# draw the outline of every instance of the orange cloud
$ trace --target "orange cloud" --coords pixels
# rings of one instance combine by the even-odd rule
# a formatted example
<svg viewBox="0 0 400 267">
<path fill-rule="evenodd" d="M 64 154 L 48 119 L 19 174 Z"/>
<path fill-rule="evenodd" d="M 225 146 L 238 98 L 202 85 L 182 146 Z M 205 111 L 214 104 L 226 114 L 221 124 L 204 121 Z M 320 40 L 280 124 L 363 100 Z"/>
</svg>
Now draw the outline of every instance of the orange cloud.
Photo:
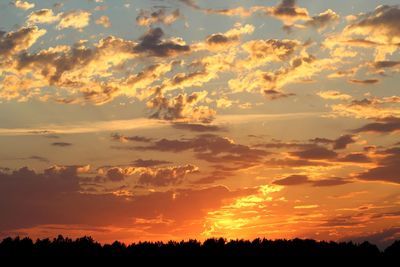
<svg viewBox="0 0 400 267">
<path fill-rule="evenodd" d="M 35 7 L 35 4 L 33 3 L 28 2 L 28 1 L 27 1 L 18 0 L 14 1 L 15 8 L 16 7 L 20 9 L 27 10 Z"/>
<path fill-rule="evenodd" d="M 107 28 L 111 27 L 111 23 L 109 17 L 108 17 L 104 15 L 100 17 L 95 21 L 96 24 L 101 25 L 106 28 Z"/>
<path fill-rule="evenodd" d="M 322 91 L 317 93 L 317 95 L 324 99 L 333 100 L 348 100 L 352 98 L 350 95 L 342 93 L 338 91 L 330 90 L 326 91 Z"/>
<path fill-rule="evenodd" d="M 89 25 L 91 13 L 81 10 L 75 10 L 77 11 L 72 11 L 64 13 L 61 16 L 60 22 L 58 23 L 57 28 L 59 30 L 67 28 L 82 29 Z"/>
<path fill-rule="evenodd" d="M 306 21 L 304 20 L 309 20 L 309 14 L 307 10 L 307 9 L 299 7 L 296 4 L 296 0 L 282 0 L 277 6 L 268 8 L 266 9 L 266 13 L 271 16 L 273 16 L 283 21 L 285 25 L 292 25 L 297 21 L 301 20 Z"/>
<path fill-rule="evenodd" d="M 305 22 L 306 27 L 307 26 L 310 26 L 319 29 L 324 29 L 330 25 L 338 22 L 340 17 L 339 16 L 339 15 L 330 9 L 329 9 L 325 11 L 316 16 L 311 17 L 311 19 Z"/>
<path fill-rule="evenodd" d="M 27 23 L 29 24 L 48 23 L 53 23 L 60 20 L 62 13 L 55 15 L 51 9 L 41 9 L 30 13 L 30 14 L 27 18 Z"/>
<path fill-rule="evenodd" d="M 397 98 L 385 97 L 387 98 L 374 98 L 359 100 L 354 100 L 347 104 L 339 104 L 331 106 L 334 116 L 340 116 L 371 119 L 375 118 L 381 119 L 391 117 L 400 117 L 400 108 L 396 105 L 398 102 Z"/>
</svg>

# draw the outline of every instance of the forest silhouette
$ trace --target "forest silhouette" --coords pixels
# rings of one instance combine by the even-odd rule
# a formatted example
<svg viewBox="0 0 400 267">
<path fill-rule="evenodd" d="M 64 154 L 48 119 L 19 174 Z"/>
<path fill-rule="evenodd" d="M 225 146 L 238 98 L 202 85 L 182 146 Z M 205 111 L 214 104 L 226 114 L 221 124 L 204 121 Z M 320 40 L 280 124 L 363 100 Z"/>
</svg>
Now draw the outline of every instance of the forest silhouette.
<svg viewBox="0 0 400 267">
<path fill-rule="evenodd" d="M 214 238 L 200 242 L 196 240 L 160 242 L 141 242 L 128 245 L 117 241 L 111 244 L 100 244 L 90 237 L 85 236 L 74 240 L 60 236 L 53 239 L 39 239 L 35 241 L 26 237 L 4 238 L 0 244 L 0 262 L 10 262 L 14 265 L 24 263 L 32 263 L 65 265 L 78 263 L 105 264 L 145 262 L 150 263 L 190 263 L 194 264 L 211 262 L 216 260 L 220 260 L 226 263 L 236 263 L 242 261 L 249 263 L 261 263 L 266 266 L 273 262 L 292 262 L 315 263 L 329 265 L 333 263 L 337 264 L 352 263 L 376 264 L 389 263 L 400 259 L 400 239 L 394 242 L 384 250 L 379 250 L 377 246 L 366 241 L 362 243 L 317 241 L 309 239 L 277 240 L 270 240 L 257 238 L 252 241 L 246 240 L 228 240 L 221 238 Z"/>
</svg>

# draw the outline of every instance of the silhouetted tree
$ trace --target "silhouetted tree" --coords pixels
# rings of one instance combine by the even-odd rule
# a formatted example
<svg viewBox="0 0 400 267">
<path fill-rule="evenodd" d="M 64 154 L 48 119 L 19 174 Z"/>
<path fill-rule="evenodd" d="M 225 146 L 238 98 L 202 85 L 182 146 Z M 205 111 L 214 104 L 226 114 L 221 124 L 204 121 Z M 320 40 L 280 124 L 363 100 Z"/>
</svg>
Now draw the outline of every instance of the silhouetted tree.
<svg viewBox="0 0 400 267">
<path fill-rule="evenodd" d="M 258 238 L 252 241 L 246 240 L 227 240 L 223 238 L 212 238 L 201 243 L 197 240 L 160 242 L 141 242 L 128 245 L 117 241 L 110 244 L 101 245 L 90 237 L 86 236 L 73 240 L 60 235 L 52 240 L 48 239 L 38 239 L 34 242 L 29 238 L 4 238 L 0 244 L 0 263 L 11 262 L 13 266 L 23 263 L 29 264 L 54 265 L 64 265 L 75 266 L 83 263 L 104 265 L 108 264 L 112 266 L 118 263 L 140 262 L 144 261 L 149 264 L 158 262 L 165 263 L 196 263 L 211 264 L 218 260 L 225 263 L 237 263 L 244 260 L 248 263 L 266 263 L 267 267 L 272 262 L 316 263 L 322 265 L 341 264 L 346 265 L 353 262 L 357 264 L 380 265 L 398 259 L 400 255 L 400 241 L 396 241 L 382 252 L 373 244 L 366 242 L 359 244 L 351 242 L 332 242 L 296 239 L 290 240 L 281 239 L 275 240 L 262 239 Z"/>
</svg>

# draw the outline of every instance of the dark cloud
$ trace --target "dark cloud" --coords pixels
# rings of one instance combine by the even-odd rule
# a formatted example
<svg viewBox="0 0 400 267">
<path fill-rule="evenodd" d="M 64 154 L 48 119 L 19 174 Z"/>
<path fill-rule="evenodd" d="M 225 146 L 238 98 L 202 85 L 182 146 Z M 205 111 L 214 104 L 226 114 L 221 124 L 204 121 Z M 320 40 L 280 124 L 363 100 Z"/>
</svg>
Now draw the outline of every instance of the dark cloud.
<svg viewBox="0 0 400 267">
<path fill-rule="evenodd" d="M 108 169 L 106 173 L 106 176 L 110 181 L 117 182 L 124 180 L 124 179 L 126 176 L 126 175 L 123 170 L 123 169 L 117 167 L 113 167 L 113 168 Z"/>
<path fill-rule="evenodd" d="M 209 44 L 225 44 L 229 43 L 233 41 L 237 41 L 237 38 L 233 40 L 225 35 L 223 34 L 217 33 L 219 34 L 213 34 L 207 37 L 206 42 Z"/>
<path fill-rule="evenodd" d="M 287 177 L 285 177 L 285 178 L 273 181 L 273 184 L 279 185 L 288 186 L 300 185 L 309 184 L 315 187 L 322 187 L 337 186 L 347 184 L 351 182 L 351 181 L 341 178 L 337 177 L 333 177 L 325 179 L 319 180 L 310 180 L 308 176 L 306 175 L 291 175 Z"/>
<path fill-rule="evenodd" d="M 190 51 L 190 46 L 186 45 L 181 42 L 177 42 L 176 40 L 163 40 L 164 33 L 161 28 L 151 28 L 147 33 L 140 38 L 140 42 L 134 49 L 134 51 L 139 52 L 146 52 L 149 56 L 162 57 L 168 57 L 177 55 L 181 53 L 188 52 Z"/>
<path fill-rule="evenodd" d="M 280 185 L 290 186 L 291 185 L 300 185 L 309 183 L 309 179 L 308 176 L 304 175 L 292 175 L 285 178 L 273 181 L 273 184 Z"/>
<path fill-rule="evenodd" d="M 314 146 L 316 145 L 307 143 L 289 142 L 283 142 L 279 140 L 273 140 L 273 142 L 268 143 L 258 144 L 257 146 L 266 148 L 285 149 L 302 149 L 316 147 Z"/>
<path fill-rule="evenodd" d="M 193 182 L 193 184 L 211 184 L 216 182 L 217 181 L 223 180 L 235 174 L 233 172 L 221 169 L 222 170 L 216 170 L 212 172 L 211 173 L 211 174 L 201 178 Z"/>
<path fill-rule="evenodd" d="M 369 36 L 369 38 L 376 38 L 381 41 L 385 41 L 391 44 L 396 38 L 400 36 L 400 30 L 398 26 L 400 22 L 400 9 L 398 5 L 391 6 L 387 5 L 379 5 L 373 12 L 365 13 L 359 15 L 355 22 L 346 27 L 345 31 L 351 33 L 356 33 L 354 34 Z"/>
<path fill-rule="evenodd" d="M 172 140 L 166 139 L 162 139 L 153 143 L 154 144 L 148 146 L 136 147 L 136 149 L 143 150 L 149 150 L 178 153 L 184 151 L 190 150 L 194 151 L 197 158 L 212 162 L 226 162 L 256 164 L 265 156 L 269 154 L 264 150 L 253 148 L 248 146 L 235 143 L 230 139 L 211 134 L 204 134 L 191 139 Z"/>
<path fill-rule="evenodd" d="M 307 149 L 302 150 L 300 151 L 290 152 L 291 155 L 303 159 L 332 159 L 337 157 L 337 153 L 333 151 L 323 147 L 315 146 L 315 147 Z"/>
<path fill-rule="evenodd" d="M 368 85 L 375 84 L 379 82 L 379 80 L 377 79 L 368 79 L 362 80 L 354 79 L 350 79 L 349 82 L 353 84 Z"/>
<path fill-rule="evenodd" d="M 334 140 L 333 145 L 333 149 L 346 149 L 349 144 L 355 143 L 355 140 L 353 135 L 344 135 L 338 138 L 339 139 Z"/>
<path fill-rule="evenodd" d="M 312 186 L 316 187 L 320 187 L 337 186 L 346 184 L 351 183 L 351 181 L 341 178 L 334 177 L 332 178 L 321 180 L 316 180 L 312 181 Z"/>
<path fill-rule="evenodd" d="M 270 15 L 277 17 L 281 19 L 286 23 L 284 24 L 290 24 L 289 22 L 295 21 L 298 20 L 305 20 L 309 18 L 309 17 L 308 13 L 306 9 L 297 7 L 296 2 L 296 0 L 283 0 L 275 7 L 270 9 L 268 13 Z"/>
<path fill-rule="evenodd" d="M 363 153 L 350 153 L 342 157 L 337 159 L 337 161 L 342 162 L 346 162 L 363 163 L 370 163 L 371 161 L 371 160 L 368 156 Z"/>
<path fill-rule="evenodd" d="M 383 68 L 391 68 L 396 67 L 400 65 L 400 61 L 378 61 L 373 63 L 373 66 L 378 69 Z"/>
<path fill-rule="evenodd" d="M 315 138 L 310 140 L 310 142 L 316 143 L 329 144 L 333 146 L 331 147 L 335 150 L 342 149 L 346 149 L 349 144 L 355 143 L 354 135 L 344 135 L 334 140 L 329 139 L 325 138 Z"/>
<path fill-rule="evenodd" d="M 226 49 L 227 47 L 237 43 L 240 39 L 240 33 L 238 32 L 236 33 L 229 32 L 225 33 L 216 33 L 209 35 L 206 39 L 206 44 L 211 48 L 217 48 Z M 251 30 L 248 29 L 250 33 L 251 31 L 252 33 L 253 29 L 251 26 Z M 246 25 L 246 27 L 250 25 Z"/>
<path fill-rule="evenodd" d="M 387 150 L 376 152 L 384 156 L 378 160 L 378 167 L 371 168 L 364 172 L 360 173 L 356 176 L 359 179 L 369 181 L 380 181 L 392 183 L 400 184 L 400 147 L 395 147 Z"/>
<path fill-rule="evenodd" d="M 400 118 L 390 117 L 388 118 L 381 119 L 377 122 L 375 122 L 367 124 L 357 129 L 353 130 L 353 132 L 358 133 L 364 132 L 381 133 L 388 133 L 398 131 L 400 131 Z"/>
<path fill-rule="evenodd" d="M 132 162 L 132 166 L 137 167 L 152 167 L 160 165 L 172 163 L 168 161 L 158 160 L 149 159 L 147 160 L 142 159 L 138 159 Z"/>
<path fill-rule="evenodd" d="M 314 166 L 329 166 L 330 164 L 325 162 L 308 160 L 304 159 L 283 158 L 279 159 L 271 159 L 264 162 L 265 165 L 270 168 L 277 168 L 290 167 L 297 168 L 295 167 Z"/>
<path fill-rule="evenodd" d="M 0 173 L 0 211 L 3 216 L 0 222 L 0 230 L 11 229 L 26 226 L 32 226 L 41 223 L 51 223 L 51 221 L 46 221 L 49 212 L 59 214 L 60 218 L 63 217 L 56 208 L 54 201 L 59 202 L 58 198 L 66 195 L 71 192 L 76 192 L 80 189 L 78 174 L 88 170 L 88 166 L 53 166 L 40 174 L 25 167 L 15 171 L 10 174 Z M 47 209 L 48 206 L 53 206 L 55 209 Z"/>
<path fill-rule="evenodd" d="M 56 166 L 41 173 L 37 173 L 25 167 L 8 174 L 0 172 L 0 212 L 2 216 L 0 223 L 0 231 L 2 232 L 44 225 L 68 225 L 72 224 L 86 225 L 91 228 L 99 226 L 124 226 L 128 225 L 135 226 L 132 222 L 136 218 L 153 219 L 162 214 L 165 218 L 174 220 L 171 230 L 183 225 L 188 220 L 197 220 L 203 217 L 207 210 L 218 209 L 225 200 L 254 193 L 256 189 L 246 189 L 231 191 L 222 186 L 211 187 L 200 189 L 178 189 L 161 192 L 157 192 L 129 197 L 105 193 L 101 194 L 83 193 L 80 184 L 81 177 L 77 175 L 88 170 L 86 166 Z"/>
<path fill-rule="evenodd" d="M 18 53 L 24 51 L 33 45 L 36 41 L 39 38 L 47 32 L 39 29 L 35 26 L 33 27 L 25 27 L 21 28 L 16 31 L 7 33 L 3 31 L 0 31 L 0 56 L 4 57 L 13 55 Z"/>
<path fill-rule="evenodd" d="M 72 143 L 64 142 L 55 142 L 51 143 L 52 146 L 65 147 L 73 146 L 72 145 Z"/>
</svg>

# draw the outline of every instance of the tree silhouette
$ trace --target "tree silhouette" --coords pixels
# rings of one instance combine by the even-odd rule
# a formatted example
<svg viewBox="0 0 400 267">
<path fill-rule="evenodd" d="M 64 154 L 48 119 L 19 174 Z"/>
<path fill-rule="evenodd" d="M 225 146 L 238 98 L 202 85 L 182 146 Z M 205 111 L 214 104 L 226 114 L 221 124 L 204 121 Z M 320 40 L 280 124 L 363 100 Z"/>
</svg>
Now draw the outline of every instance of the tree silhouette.
<svg viewBox="0 0 400 267">
<path fill-rule="evenodd" d="M 148 263 L 197 263 L 211 264 L 217 260 L 226 263 L 236 263 L 243 261 L 256 264 L 261 263 L 268 266 L 271 262 L 316 263 L 323 265 L 356 263 L 355 264 L 372 264 L 381 265 L 400 258 L 400 240 L 396 241 L 382 252 L 374 245 L 368 242 L 359 243 L 347 242 L 331 242 L 299 239 L 287 240 L 282 239 L 272 240 L 256 238 L 252 241 L 246 240 L 227 240 L 223 238 L 216 238 L 208 239 L 202 243 L 196 240 L 160 242 L 142 242 L 126 245 L 118 241 L 103 245 L 97 242 L 90 237 L 86 236 L 73 240 L 60 235 L 52 240 L 48 239 L 38 239 L 34 242 L 29 238 L 4 238 L 0 244 L 0 262 L 12 262 L 13 265 L 39 263 L 43 265 L 54 263 L 58 265 L 95 264 L 137 263 L 144 261 Z"/>
</svg>

